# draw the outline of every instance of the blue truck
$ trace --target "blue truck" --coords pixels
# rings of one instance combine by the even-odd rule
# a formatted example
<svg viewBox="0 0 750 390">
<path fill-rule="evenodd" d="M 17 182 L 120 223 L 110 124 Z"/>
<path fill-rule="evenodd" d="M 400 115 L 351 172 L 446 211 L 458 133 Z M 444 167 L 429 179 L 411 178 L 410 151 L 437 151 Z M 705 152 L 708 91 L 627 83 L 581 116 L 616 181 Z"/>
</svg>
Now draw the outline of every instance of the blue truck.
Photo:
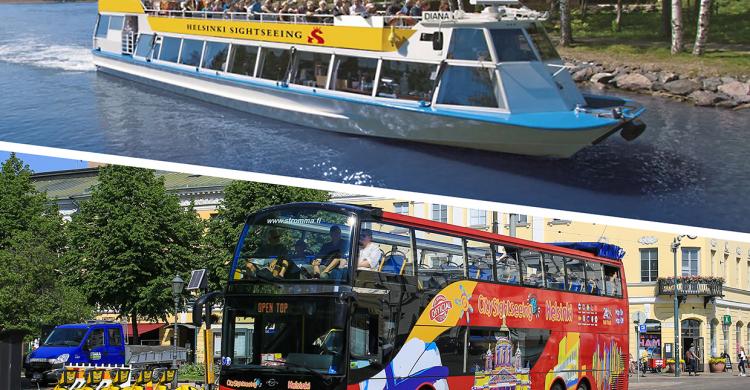
<svg viewBox="0 0 750 390">
<path fill-rule="evenodd" d="M 69 324 L 57 326 L 39 347 L 28 354 L 24 363 L 26 377 L 35 381 L 44 382 L 54 380 L 53 375 L 54 371 L 66 365 L 77 364 L 84 364 L 101 366 L 130 364 L 136 366 L 142 366 L 150 368 L 170 365 L 174 356 L 174 346 L 137 346 L 127 345 L 122 325 L 111 322 L 91 322 L 80 324 Z M 186 361 L 187 351 L 183 348 L 178 348 L 177 358 L 178 362 Z"/>
</svg>

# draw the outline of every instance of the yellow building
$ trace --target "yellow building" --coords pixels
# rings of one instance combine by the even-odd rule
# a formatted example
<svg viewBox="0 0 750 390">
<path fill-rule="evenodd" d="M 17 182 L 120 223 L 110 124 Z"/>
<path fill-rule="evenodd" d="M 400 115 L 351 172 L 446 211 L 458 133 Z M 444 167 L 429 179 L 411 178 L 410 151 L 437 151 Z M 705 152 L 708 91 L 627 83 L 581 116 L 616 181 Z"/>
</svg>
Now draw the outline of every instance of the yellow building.
<svg viewBox="0 0 750 390">
<path fill-rule="evenodd" d="M 515 215 L 419 202 L 412 202 L 383 198 L 334 194 L 334 201 L 378 207 L 388 211 L 490 231 L 494 228 L 501 234 L 543 242 L 591 241 L 615 244 L 625 249 L 624 262 L 632 320 L 638 311 L 645 314 L 647 332 L 642 335 L 642 353 L 655 358 L 666 358 L 665 351 L 673 351 L 675 339 L 673 286 L 667 278 L 675 275 L 672 247 L 676 234 L 520 215 Z M 709 356 L 718 356 L 725 352 L 736 362 L 737 349 L 741 346 L 750 351 L 750 243 L 729 241 L 703 237 L 682 237 L 677 252 L 677 275 L 692 276 L 694 280 L 679 287 L 680 355 L 684 360 L 684 348 L 694 345 L 702 357 L 699 369 L 707 365 Z M 637 357 L 635 325 L 631 330 L 630 354 Z M 724 282 L 710 279 L 723 278 Z"/>
</svg>

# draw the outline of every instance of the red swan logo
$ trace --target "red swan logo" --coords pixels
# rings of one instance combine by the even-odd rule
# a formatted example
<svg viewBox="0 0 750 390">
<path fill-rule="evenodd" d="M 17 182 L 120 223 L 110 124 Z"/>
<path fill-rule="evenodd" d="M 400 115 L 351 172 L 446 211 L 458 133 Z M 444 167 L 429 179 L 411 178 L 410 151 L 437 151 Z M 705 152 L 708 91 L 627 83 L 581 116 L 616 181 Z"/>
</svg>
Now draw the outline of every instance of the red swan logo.
<svg viewBox="0 0 750 390">
<path fill-rule="evenodd" d="M 307 38 L 307 42 L 310 43 L 320 44 L 324 44 L 325 42 L 324 38 L 322 36 L 323 32 L 322 31 L 319 27 L 315 27 L 311 32 Z"/>
</svg>

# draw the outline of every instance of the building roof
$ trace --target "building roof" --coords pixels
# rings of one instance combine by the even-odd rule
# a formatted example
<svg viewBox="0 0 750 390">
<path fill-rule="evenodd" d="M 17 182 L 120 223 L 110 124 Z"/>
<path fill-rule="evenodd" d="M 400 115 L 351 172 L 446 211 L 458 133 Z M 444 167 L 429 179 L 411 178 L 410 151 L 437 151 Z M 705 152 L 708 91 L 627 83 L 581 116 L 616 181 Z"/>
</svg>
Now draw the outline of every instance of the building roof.
<svg viewBox="0 0 750 390">
<path fill-rule="evenodd" d="M 98 182 L 99 167 L 33 174 L 32 181 L 37 190 L 45 192 L 50 199 L 57 200 L 76 198 L 86 198 L 90 196 L 92 189 Z M 233 181 L 229 179 L 184 173 L 179 173 L 163 171 L 156 171 L 156 175 L 164 177 L 165 187 L 168 192 L 208 192 L 220 190 Z"/>
</svg>

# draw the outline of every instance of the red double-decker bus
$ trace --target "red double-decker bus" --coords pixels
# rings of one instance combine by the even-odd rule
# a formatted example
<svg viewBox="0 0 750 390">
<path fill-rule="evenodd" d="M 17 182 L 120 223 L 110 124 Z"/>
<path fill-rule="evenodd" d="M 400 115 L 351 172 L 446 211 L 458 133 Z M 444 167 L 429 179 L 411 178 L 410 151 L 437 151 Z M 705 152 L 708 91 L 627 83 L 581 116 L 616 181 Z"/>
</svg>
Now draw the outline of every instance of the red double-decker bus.
<svg viewBox="0 0 750 390">
<path fill-rule="evenodd" d="M 222 294 L 223 303 L 220 390 L 263 388 L 278 389 L 516 389 L 627 389 L 626 351 L 628 347 L 628 308 L 623 270 L 618 247 L 544 244 L 358 206 L 323 203 L 298 203 L 267 208 L 249 217 L 237 245 L 227 286 Z M 614 254 L 603 258 L 590 252 Z"/>
</svg>

